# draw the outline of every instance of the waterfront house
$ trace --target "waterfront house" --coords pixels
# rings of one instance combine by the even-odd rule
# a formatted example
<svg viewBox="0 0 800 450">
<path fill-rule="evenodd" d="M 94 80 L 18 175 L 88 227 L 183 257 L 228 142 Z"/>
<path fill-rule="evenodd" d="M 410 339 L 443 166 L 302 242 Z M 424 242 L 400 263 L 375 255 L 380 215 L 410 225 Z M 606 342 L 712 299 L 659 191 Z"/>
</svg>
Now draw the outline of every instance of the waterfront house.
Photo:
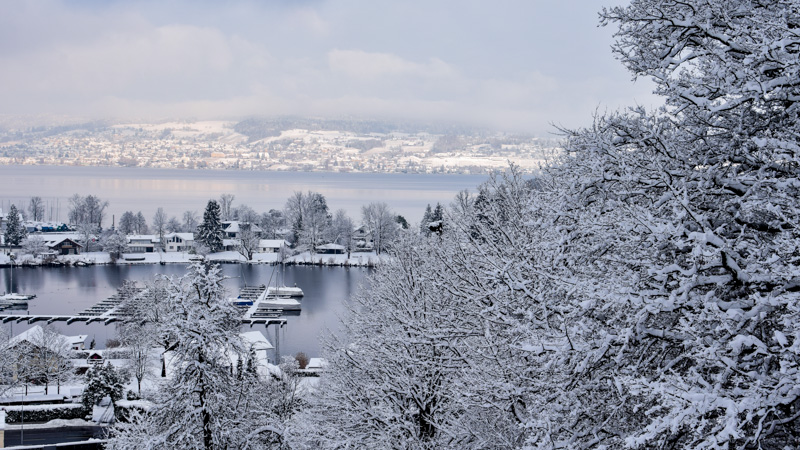
<svg viewBox="0 0 800 450">
<path fill-rule="evenodd" d="M 258 252 L 261 253 L 277 253 L 281 251 L 281 248 L 286 248 L 289 246 L 288 242 L 282 239 L 259 239 Z"/>
<path fill-rule="evenodd" d="M 224 229 L 225 237 L 233 239 L 237 239 L 241 237 L 241 233 L 249 226 L 256 236 L 262 236 L 263 231 L 257 224 L 244 222 L 234 221 L 224 221 L 222 222 Z"/>
<path fill-rule="evenodd" d="M 331 243 L 322 245 L 316 247 L 316 253 L 321 254 L 346 254 L 346 247 L 342 245 Z"/>
<path fill-rule="evenodd" d="M 51 254 L 62 255 L 79 255 L 83 246 L 71 238 L 65 237 L 53 237 L 55 238 L 45 237 L 45 244 L 51 252 Z"/>
<path fill-rule="evenodd" d="M 164 236 L 165 240 L 165 250 L 168 252 L 184 252 L 192 250 L 194 247 L 194 235 L 191 233 L 170 233 Z"/>
<path fill-rule="evenodd" d="M 128 253 L 152 253 L 160 242 L 158 235 L 129 235 L 127 238 L 129 248 Z"/>
</svg>

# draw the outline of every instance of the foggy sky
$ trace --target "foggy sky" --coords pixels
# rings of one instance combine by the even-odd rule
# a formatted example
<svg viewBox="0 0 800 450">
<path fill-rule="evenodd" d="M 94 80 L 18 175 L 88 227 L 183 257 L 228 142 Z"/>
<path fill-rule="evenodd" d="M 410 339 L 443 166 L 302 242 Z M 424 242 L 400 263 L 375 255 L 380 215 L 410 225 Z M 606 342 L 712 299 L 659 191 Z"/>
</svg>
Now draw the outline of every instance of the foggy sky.
<svg viewBox="0 0 800 450">
<path fill-rule="evenodd" d="M 544 134 L 553 130 L 552 123 L 571 127 L 590 124 L 592 113 L 640 104 L 647 106 L 657 105 L 649 80 L 631 81 L 631 76 L 612 56 L 613 28 L 598 28 L 597 11 L 615 1 L 567 0 L 480 1 L 460 0 L 348 0 L 129 2 L 128 1 L 0 1 L 0 114 L 61 114 L 100 118 L 161 118 L 233 119 L 249 115 L 296 115 L 449 121 Z"/>
</svg>

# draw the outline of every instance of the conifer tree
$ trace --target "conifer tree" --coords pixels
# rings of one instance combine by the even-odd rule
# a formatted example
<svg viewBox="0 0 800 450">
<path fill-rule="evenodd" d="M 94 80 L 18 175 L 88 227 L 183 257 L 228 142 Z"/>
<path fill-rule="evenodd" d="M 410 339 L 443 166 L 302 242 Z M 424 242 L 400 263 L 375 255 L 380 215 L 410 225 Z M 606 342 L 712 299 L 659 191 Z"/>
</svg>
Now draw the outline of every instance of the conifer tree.
<svg viewBox="0 0 800 450">
<path fill-rule="evenodd" d="M 86 388 L 83 393 L 82 400 L 84 407 L 90 408 L 96 404 L 106 396 L 109 396 L 114 403 L 122 398 L 124 381 L 121 376 L 111 364 L 102 365 L 90 367 L 86 374 Z"/>
<path fill-rule="evenodd" d="M 220 216 L 220 207 L 216 200 L 209 200 L 204 214 L 202 223 L 198 226 L 197 235 L 197 241 L 208 247 L 211 252 L 219 252 L 223 247 L 223 231 Z"/>
<path fill-rule="evenodd" d="M 26 229 L 22 223 L 19 212 L 16 206 L 12 204 L 9 210 L 5 235 L 5 240 L 7 245 L 14 245 L 12 246 L 20 245 L 23 240 L 27 235 Z"/>
<path fill-rule="evenodd" d="M 420 224 L 420 232 L 425 235 L 430 234 L 429 223 L 433 221 L 432 216 L 432 211 L 431 206 L 429 203 L 427 206 Z"/>
</svg>

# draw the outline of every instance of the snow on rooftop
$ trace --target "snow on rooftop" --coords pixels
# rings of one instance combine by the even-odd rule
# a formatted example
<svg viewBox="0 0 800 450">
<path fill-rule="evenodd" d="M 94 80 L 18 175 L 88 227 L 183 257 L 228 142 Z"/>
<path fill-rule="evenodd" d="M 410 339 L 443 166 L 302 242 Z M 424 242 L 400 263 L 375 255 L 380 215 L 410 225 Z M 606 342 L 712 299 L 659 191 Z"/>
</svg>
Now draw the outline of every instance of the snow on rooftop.
<svg viewBox="0 0 800 450">
<path fill-rule="evenodd" d="M 247 332 L 240 333 L 240 337 L 242 338 L 245 343 L 251 346 L 256 350 L 269 350 L 274 348 L 273 346 L 267 339 L 260 331 L 251 331 Z"/>
</svg>

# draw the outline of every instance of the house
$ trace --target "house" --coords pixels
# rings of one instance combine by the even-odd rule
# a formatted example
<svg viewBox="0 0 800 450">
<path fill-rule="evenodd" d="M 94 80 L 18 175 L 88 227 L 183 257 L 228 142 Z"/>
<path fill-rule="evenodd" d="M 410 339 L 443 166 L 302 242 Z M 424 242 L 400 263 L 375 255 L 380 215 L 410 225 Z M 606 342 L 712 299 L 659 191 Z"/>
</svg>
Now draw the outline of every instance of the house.
<svg viewBox="0 0 800 450">
<path fill-rule="evenodd" d="M 170 233 L 164 236 L 165 242 L 165 250 L 168 252 L 184 252 L 192 250 L 194 247 L 194 237 L 193 233 Z"/>
<path fill-rule="evenodd" d="M 98 350 L 91 350 L 86 358 L 86 362 L 88 366 L 96 365 L 100 365 L 104 364 L 105 360 L 104 356 L 102 351 Z"/>
<path fill-rule="evenodd" d="M 45 240 L 45 244 L 52 254 L 61 255 L 78 255 L 83 246 L 75 241 L 74 239 L 67 237 L 47 237 Z"/>
<path fill-rule="evenodd" d="M 6 345 L 9 348 L 19 348 L 30 354 L 36 350 L 41 349 L 43 345 L 48 350 L 57 355 L 66 356 L 67 352 L 71 351 L 84 350 L 87 335 L 67 336 L 62 335 L 56 332 L 47 332 L 41 326 L 36 325 L 11 338 Z"/>
<path fill-rule="evenodd" d="M 251 331 L 249 332 L 244 332 L 239 335 L 246 347 L 247 347 L 253 350 L 258 361 L 263 361 L 267 363 L 269 362 L 268 352 L 275 348 L 260 331 Z"/>
<path fill-rule="evenodd" d="M 159 236 L 154 235 L 129 235 L 127 238 L 129 253 L 152 253 L 160 242 Z"/>
<path fill-rule="evenodd" d="M 78 335 L 74 336 L 67 336 L 66 338 L 69 345 L 72 350 L 79 351 L 84 350 L 86 345 L 86 340 L 89 335 Z"/>
<path fill-rule="evenodd" d="M 289 245 L 288 242 L 282 239 L 263 239 L 259 240 L 258 251 L 260 253 L 277 253 L 281 251 L 281 248 L 288 248 Z"/>
<path fill-rule="evenodd" d="M 240 241 L 237 239 L 223 239 L 223 251 L 236 251 L 239 247 Z"/>
<path fill-rule="evenodd" d="M 223 230 L 226 238 L 236 239 L 240 238 L 241 232 L 248 227 L 258 236 L 262 235 L 263 231 L 257 224 L 244 222 L 234 221 L 222 221 L 223 226 Z"/>
<path fill-rule="evenodd" d="M 374 245 L 372 232 L 366 228 L 368 227 L 362 226 L 354 230 L 352 238 L 356 245 L 356 250 L 371 250 Z"/>
<path fill-rule="evenodd" d="M 342 245 L 330 243 L 316 247 L 316 253 L 321 254 L 346 254 L 346 247 Z"/>
</svg>

